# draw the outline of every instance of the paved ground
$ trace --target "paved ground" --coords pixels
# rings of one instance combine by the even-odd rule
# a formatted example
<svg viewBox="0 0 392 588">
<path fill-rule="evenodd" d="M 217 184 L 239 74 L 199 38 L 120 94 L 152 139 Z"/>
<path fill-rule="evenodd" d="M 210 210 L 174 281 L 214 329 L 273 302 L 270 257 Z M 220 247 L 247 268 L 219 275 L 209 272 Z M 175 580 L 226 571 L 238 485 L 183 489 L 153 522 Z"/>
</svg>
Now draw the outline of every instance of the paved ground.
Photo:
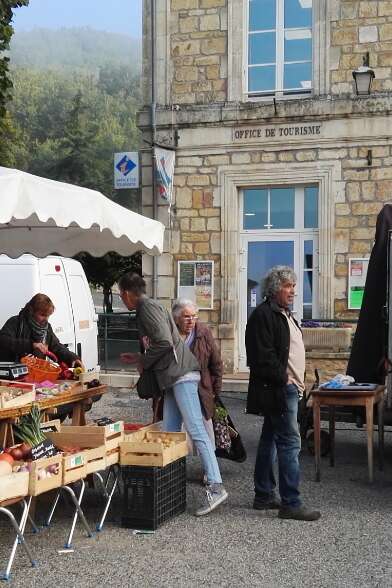
<svg viewBox="0 0 392 588">
<path fill-rule="evenodd" d="M 386 470 L 384 475 L 377 474 L 375 484 L 371 486 L 367 481 L 365 432 L 357 429 L 337 432 L 337 465 L 332 470 L 323 459 L 322 483 L 314 483 L 313 460 L 305 449 L 301 457 L 303 479 L 302 490 L 306 503 L 320 507 L 323 516 L 316 524 L 280 520 L 272 513 L 252 511 L 252 473 L 255 449 L 260 427 L 260 419 L 244 415 L 244 396 L 226 394 L 224 398 L 236 423 L 240 429 L 249 454 L 249 460 L 241 465 L 221 460 L 222 471 L 229 496 L 229 502 L 206 518 L 198 519 L 192 515 L 201 495 L 201 488 L 198 483 L 200 468 L 196 459 L 189 460 L 188 504 L 187 512 L 161 527 L 154 535 L 133 536 L 131 531 L 120 527 L 117 521 L 120 505 L 118 501 L 103 532 L 87 540 L 79 526 L 75 534 L 74 553 L 57 553 L 62 548 L 67 531 L 69 510 L 63 505 L 51 529 L 44 529 L 37 537 L 27 533 L 39 564 L 37 568 L 31 569 L 19 547 L 11 582 L 11 586 L 51 588 L 61 584 L 62 588 L 105 586 L 179 587 L 218 586 L 256 586 L 272 588 L 323 587 L 379 587 L 392 586 L 392 529 L 391 522 L 392 500 L 392 446 L 390 434 L 386 434 Z M 115 391 L 94 407 L 94 414 L 139 421 L 146 415 L 145 404 L 122 391 Z M 94 526 L 100 499 L 91 490 L 85 503 L 88 519 Z M 1 526 L 0 562 L 2 566 L 6 553 L 4 547 L 12 540 L 8 529 Z M 41 503 L 39 511 L 46 505 Z"/>
</svg>

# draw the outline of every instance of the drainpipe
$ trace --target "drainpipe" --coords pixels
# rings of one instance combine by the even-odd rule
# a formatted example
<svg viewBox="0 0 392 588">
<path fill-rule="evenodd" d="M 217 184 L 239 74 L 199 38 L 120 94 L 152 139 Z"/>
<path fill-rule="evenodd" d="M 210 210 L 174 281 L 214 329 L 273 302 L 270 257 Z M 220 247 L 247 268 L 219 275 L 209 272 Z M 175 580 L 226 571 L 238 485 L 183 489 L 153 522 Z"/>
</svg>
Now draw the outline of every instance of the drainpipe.
<svg viewBox="0 0 392 588">
<path fill-rule="evenodd" d="M 156 139 L 156 57 L 156 0 L 151 0 L 151 131 L 152 135 L 151 140 L 152 145 L 151 149 L 152 165 L 152 186 L 153 208 L 153 219 L 158 219 L 157 189 L 156 180 L 155 165 L 154 150 Z M 157 263 L 157 258 L 154 254 L 153 259 L 152 294 L 153 299 L 157 297 L 158 268 Z"/>
</svg>

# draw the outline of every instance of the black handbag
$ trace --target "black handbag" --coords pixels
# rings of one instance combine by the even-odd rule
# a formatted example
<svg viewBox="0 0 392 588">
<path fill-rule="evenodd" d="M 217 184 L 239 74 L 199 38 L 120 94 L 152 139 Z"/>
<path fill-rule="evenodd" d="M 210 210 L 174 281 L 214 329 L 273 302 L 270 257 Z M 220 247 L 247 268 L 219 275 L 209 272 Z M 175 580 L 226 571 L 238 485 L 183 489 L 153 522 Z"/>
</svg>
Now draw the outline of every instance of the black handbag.
<svg viewBox="0 0 392 588">
<path fill-rule="evenodd" d="M 158 398 L 161 395 L 155 373 L 152 369 L 148 369 L 143 371 L 141 375 L 140 375 L 136 385 L 136 387 L 139 398 L 144 399 Z"/>
<path fill-rule="evenodd" d="M 215 453 L 217 457 L 227 459 L 238 462 L 244 462 L 247 458 L 247 454 L 238 431 L 235 426 L 228 412 L 221 399 L 217 397 L 216 402 L 216 407 L 224 410 L 227 413 L 223 422 L 222 419 L 216 419 L 213 417 L 213 423 L 216 441 L 216 448 Z M 229 437 L 231 441 L 229 448 L 225 442 L 221 443 L 220 440 L 223 440 L 223 437 Z M 222 435 L 222 429 L 226 426 L 227 428 L 227 435 Z"/>
</svg>

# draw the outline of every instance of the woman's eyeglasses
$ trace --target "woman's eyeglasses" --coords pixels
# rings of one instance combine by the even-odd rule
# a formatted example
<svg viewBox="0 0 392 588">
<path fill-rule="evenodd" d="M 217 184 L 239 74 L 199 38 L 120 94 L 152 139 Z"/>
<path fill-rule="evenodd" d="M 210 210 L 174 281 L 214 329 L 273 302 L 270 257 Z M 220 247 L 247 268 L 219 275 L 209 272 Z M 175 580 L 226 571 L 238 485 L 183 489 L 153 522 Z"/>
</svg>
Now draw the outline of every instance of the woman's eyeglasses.
<svg viewBox="0 0 392 588">
<path fill-rule="evenodd" d="M 187 316 L 182 316 L 183 320 L 190 321 L 196 320 L 198 317 L 198 315 L 185 315 Z"/>
</svg>

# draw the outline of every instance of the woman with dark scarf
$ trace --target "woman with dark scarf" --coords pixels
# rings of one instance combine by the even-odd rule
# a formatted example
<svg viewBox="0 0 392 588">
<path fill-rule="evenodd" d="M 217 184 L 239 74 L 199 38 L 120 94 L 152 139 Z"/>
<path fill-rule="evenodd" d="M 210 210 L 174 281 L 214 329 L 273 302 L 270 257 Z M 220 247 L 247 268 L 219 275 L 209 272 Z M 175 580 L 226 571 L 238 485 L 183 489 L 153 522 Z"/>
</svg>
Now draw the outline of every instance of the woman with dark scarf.
<svg viewBox="0 0 392 588">
<path fill-rule="evenodd" d="M 34 296 L 19 313 L 19 315 L 9 318 L 0 331 L 0 361 L 19 361 L 23 356 L 31 354 L 44 359 L 48 351 L 56 355 L 59 360 L 71 367 L 84 367 L 79 357 L 62 345 L 54 333 L 48 320 L 54 311 L 54 305 L 50 298 L 44 294 L 40 293 Z"/>
</svg>

